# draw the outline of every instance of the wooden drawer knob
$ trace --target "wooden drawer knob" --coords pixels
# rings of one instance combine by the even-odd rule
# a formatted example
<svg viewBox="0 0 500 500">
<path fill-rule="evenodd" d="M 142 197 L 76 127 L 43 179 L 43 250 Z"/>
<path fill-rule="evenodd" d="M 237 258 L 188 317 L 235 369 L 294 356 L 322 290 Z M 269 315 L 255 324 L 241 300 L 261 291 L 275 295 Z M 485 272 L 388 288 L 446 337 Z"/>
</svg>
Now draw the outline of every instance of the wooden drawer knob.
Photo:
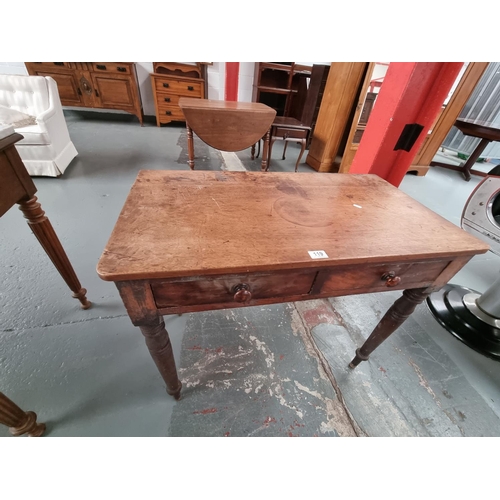
<svg viewBox="0 0 500 500">
<path fill-rule="evenodd" d="M 393 272 L 387 272 L 389 273 L 384 273 L 381 278 L 383 280 L 386 282 L 386 286 L 392 287 L 398 285 L 401 281 L 401 277 L 395 275 L 397 274 Z"/>
<path fill-rule="evenodd" d="M 249 285 L 242 283 L 244 284 L 239 284 L 233 287 L 232 292 L 233 294 L 234 292 L 234 301 L 242 303 L 250 300 L 252 296 Z"/>
</svg>

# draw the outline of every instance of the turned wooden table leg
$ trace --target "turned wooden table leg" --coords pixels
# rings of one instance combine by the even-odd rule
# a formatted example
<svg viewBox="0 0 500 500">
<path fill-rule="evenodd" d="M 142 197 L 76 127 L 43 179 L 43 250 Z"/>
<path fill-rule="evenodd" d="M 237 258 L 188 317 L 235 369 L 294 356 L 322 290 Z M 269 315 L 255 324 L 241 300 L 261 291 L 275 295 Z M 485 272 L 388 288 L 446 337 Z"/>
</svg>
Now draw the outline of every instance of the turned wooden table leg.
<svg viewBox="0 0 500 500">
<path fill-rule="evenodd" d="M 19 202 L 19 208 L 23 213 L 30 227 L 41 245 L 66 283 L 73 293 L 73 297 L 79 300 L 83 309 L 87 309 L 91 306 L 91 302 L 86 298 L 86 289 L 82 287 L 77 276 L 50 222 L 37 200 L 36 195 L 28 200 Z"/>
<path fill-rule="evenodd" d="M 194 145 L 193 132 L 189 125 L 186 122 L 187 133 L 188 155 L 188 164 L 191 170 L 194 170 Z"/>
<path fill-rule="evenodd" d="M 255 158 L 255 154 L 256 144 L 253 144 L 251 147 L 251 160 L 254 160 Z"/>
<path fill-rule="evenodd" d="M 286 159 L 285 154 L 286 156 L 286 151 L 288 142 L 285 138 L 284 143 L 284 145 L 282 157 L 282 160 L 285 160 Z"/>
<path fill-rule="evenodd" d="M 261 171 L 267 171 L 269 164 L 268 152 L 269 152 L 270 130 L 271 129 L 269 129 L 264 137 L 264 142 L 262 156 Z"/>
<path fill-rule="evenodd" d="M 178 378 L 171 342 L 162 317 L 158 317 L 156 322 L 149 325 L 143 325 L 139 327 L 145 338 L 146 344 L 155 363 L 167 386 L 167 394 L 174 396 L 175 400 L 180 400 L 182 384 Z"/>
<path fill-rule="evenodd" d="M 45 424 L 41 423 L 37 423 L 37 415 L 31 411 L 25 412 L 2 393 L 0 391 L 0 424 L 2 424 L 10 427 L 10 431 L 12 435 L 17 436 L 27 433 L 32 437 L 37 437 L 42 436 L 46 428 Z"/>
<path fill-rule="evenodd" d="M 404 290 L 402 297 L 398 298 L 380 321 L 362 347 L 356 350 L 356 355 L 349 365 L 350 368 L 354 368 L 362 361 L 368 360 L 370 354 L 400 326 L 414 311 L 417 305 L 423 302 L 430 293 L 426 287 L 419 289 Z"/>
<path fill-rule="evenodd" d="M 300 140 L 301 145 L 301 149 L 297 160 L 295 168 L 295 172 L 297 172 L 300 161 L 305 150 L 306 144 L 306 140 L 305 138 Z"/>
</svg>

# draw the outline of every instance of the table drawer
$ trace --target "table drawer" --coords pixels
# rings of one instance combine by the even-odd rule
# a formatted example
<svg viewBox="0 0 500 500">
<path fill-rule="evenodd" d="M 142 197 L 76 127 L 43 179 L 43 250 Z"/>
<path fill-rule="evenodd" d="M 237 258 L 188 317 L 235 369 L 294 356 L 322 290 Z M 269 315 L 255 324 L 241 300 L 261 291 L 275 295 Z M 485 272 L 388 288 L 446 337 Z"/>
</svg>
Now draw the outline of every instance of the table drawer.
<svg viewBox="0 0 500 500">
<path fill-rule="evenodd" d="M 155 77 L 155 86 L 157 92 L 163 92 L 167 91 L 180 96 L 197 97 L 201 98 L 202 94 L 202 84 L 195 82 L 189 82 L 177 80 L 162 78 Z"/>
<path fill-rule="evenodd" d="M 431 285 L 437 278 L 449 263 L 449 261 L 432 261 L 428 262 L 368 265 L 348 266 L 320 271 L 317 281 L 317 287 L 313 290 L 313 294 L 335 294 L 339 291 L 343 294 L 356 293 L 355 290 L 375 292 L 391 289 L 419 288 Z"/>
<path fill-rule="evenodd" d="M 303 270 L 303 271 L 267 274 L 234 275 L 230 276 L 188 280 L 153 282 L 151 286 L 157 307 L 161 309 L 195 305 L 218 304 L 225 304 L 229 307 L 241 304 L 251 305 L 255 301 L 277 297 L 283 298 L 301 295 L 307 295 L 310 291 L 317 272 L 313 270 Z"/>
<path fill-rule="evenodd" d="M 308 130 L 304 130 L 282 127 L 275 127 L 273 134 L 273 136 L 281 137 L 285 139 L 286 138 L 306 138 L 308 133 Z"/>
<path fill-rule="evenodd" d="M 97 63 L 93 62 L 92 65 L 92 69 L 97 72 L 104 73 L 110 73 L 131 74 L 131 66 L 128 64 L 122 64 L 114 62 L 107 62 Z"/>
</svg>

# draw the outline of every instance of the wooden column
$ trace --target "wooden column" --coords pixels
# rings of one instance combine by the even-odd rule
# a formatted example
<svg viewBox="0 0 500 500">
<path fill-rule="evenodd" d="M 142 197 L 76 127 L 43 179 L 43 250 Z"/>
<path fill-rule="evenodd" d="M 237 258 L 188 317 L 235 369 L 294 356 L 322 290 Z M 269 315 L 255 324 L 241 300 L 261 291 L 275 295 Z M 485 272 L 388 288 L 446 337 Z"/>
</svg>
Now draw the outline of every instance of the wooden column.
<svg viewBox="0 0 500 500">
<path fill-rule="evenodd" d="M 386 75 L 357 152 L 350 169 L 351 174 L 371 173 L 379 176 L 397 187 L 401 182 L 440 111 L 443 104 L 464 63 L 454 62 L 444 62 L 422 63 L 409 62 L 407 63 L 391 63 Z M 406 134 L 406 140 L 401 142 L 406 125 L 421 126 L 420 133 Z"/>
<path fill-rule="evenodd" d="M 362 62 L 345 62 L 341 63 L 332 63 L 330 69 L 323 96 L 308 155 L 305 162 L 319 172 L 328 172 L 335 171 L 334 163 L 346 129 L 350 128 L 350 118 L 353 107 L 356 103 L 360 85 L 368 63 Z"/>
</svg>

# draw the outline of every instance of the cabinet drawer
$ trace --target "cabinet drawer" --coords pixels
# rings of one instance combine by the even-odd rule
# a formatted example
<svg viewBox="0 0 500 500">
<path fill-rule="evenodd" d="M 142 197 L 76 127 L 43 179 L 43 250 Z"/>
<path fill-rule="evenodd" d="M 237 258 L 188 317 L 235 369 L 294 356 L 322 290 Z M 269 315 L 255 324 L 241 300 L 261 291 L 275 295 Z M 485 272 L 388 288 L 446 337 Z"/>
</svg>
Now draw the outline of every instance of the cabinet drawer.
<svg viewBox="0 0 500 500">
<path fill-rule="evenodd" d="M 114 73 L 127 74 L 131 74 L 131 66 L 128 64 L 122 64 L 114 62 L 105 62 L 101 63 L 92 63 L 92 67 L 93 71 L 104 73 Z"/>
<path fill-rule="evenodd" d="M 72 69 L 71 63 L 67 62 L 31 62 L 29 63 L 25 63 L 28 69 L 28 70 L 39 71 L 50 71 L 54 69 L 61 68 Z"/>
<path fill-rule="evenodd" d="M 156 92 L 164 92 L 166 91 L 180 96 L 197 97 L 201 98 L 202 92 L 202 84 L 195 82 L 189 82 L 164 78 L 160 78 L 156 77 L 155 82 Z"/>
<path fill-rule="evenodd" d="M 164 93 L 157 93 L 156 95 L 156 99 L 159 107 L 160 106 L 178 106 L 178 102 L 180 98 L 180 96 L 179 95 Z"/>
<path fill-rule="evenodd" d="M 303 130 L 291 128 L 281 127 L 275 127 L 273 132 L 273 136 L 281 137 L 285 139 L 288 138 L 306 138 L 309 130 Z"/>
<path fill-rule="evenodd" d="M 260 299 L 284 298 L 293 296 L 308 295 L 316 274 L 314 270 L 291 272 L 284 273 L 240 275 L 189 280 L 155 282 L 151 284 L 157 307 L 161 309 L 195 305 L 218 304 L 226 304 L 229 308 L 243 303 L 248 305 Z"/>
<path fill-rule="evenodd" d="M 427 262 L 370 265 L 362 266 L 348 266 L 320 271 L 317 281 L 317 288 L 312 293 L 329 294 L 335 295 L 338 291 L 342 294 L 355 293 L 365 291 L 377 292 L 392 289 L 418 288 L 429 286 L 433 283 L 449 263 L 449 261 L 433 261 Z"/>
<path fill-rule="evenodd" d="M 158 109 L 159 117 L 160 121 L 169 121 L 173 120 L 180 121 L 185 121 L 184 115 L 182 111 L 178 106 L 172 105 L 171 106 L 167 105 L 163 106 L 164 105 L 158 105 Z"/>
</svg>

